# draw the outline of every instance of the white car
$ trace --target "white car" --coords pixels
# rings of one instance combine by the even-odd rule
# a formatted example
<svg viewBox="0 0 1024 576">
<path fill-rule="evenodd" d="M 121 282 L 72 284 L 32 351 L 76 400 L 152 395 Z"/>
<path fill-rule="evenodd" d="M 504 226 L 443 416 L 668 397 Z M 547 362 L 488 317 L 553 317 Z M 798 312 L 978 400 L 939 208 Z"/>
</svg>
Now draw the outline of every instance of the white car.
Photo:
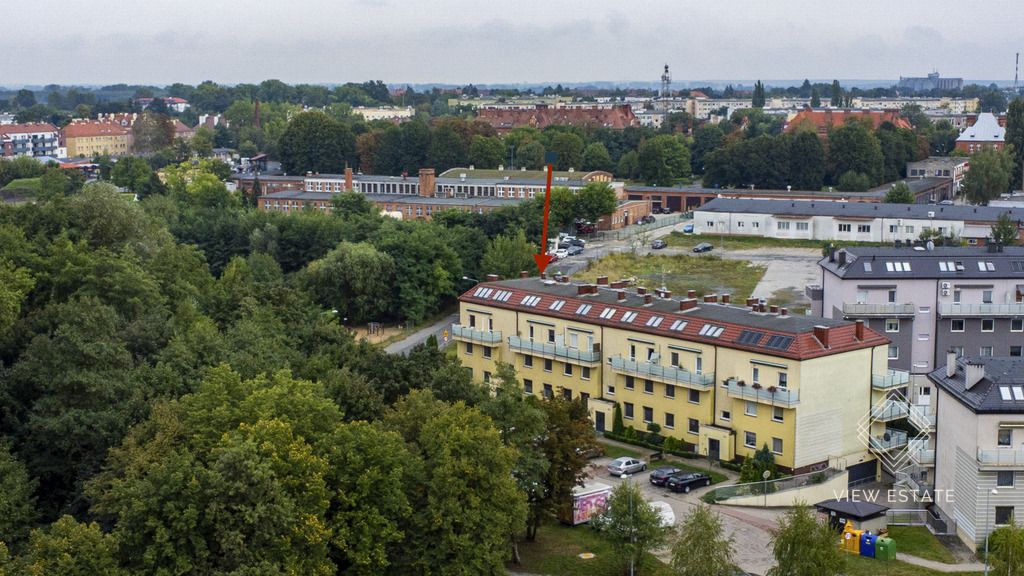
<svg viewBox="0 0 1024 576">
<path fill-rule="evenodd" d="M 630 474 L 646 470 L 646 464 L 643 460 L 627 457 L 622 457 L 614 459 L 609 465 L 607 469 L 610 475 L 617 476 L 621 476 L 625 474 Z"/>
<path fill-rule="evenodd" d="M 652 501 L 648 504 L 658 512 L 659 516 L 664 527 L 671 527 L 675 525 L 676 519 L 674 512 L 669 503 L 664 501 Z"/>
<path fill-rule="evenodd" d="M 568 250 L 566 249 L 555 249 L 552 254 L 556 257 L 556 258 L 561 259 L 568 257 Z"/>
</svg>

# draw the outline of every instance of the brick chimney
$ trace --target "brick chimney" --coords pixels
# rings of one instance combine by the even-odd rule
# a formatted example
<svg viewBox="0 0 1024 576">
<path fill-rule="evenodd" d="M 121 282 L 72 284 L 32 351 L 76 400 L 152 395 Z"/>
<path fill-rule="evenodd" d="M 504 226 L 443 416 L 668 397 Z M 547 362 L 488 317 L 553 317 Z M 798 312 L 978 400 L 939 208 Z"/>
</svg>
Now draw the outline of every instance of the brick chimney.
<svg viewBox="0 0 1024 576">
<path fill-rule="evenodd" d="M 622 289 L 628 287 L 628 282 L 625 280 L 617 280 L 610 283 L 610 288 L 615 289 Z"/>
<path fill-rule="evenodd" d="M 652 304 L 653 300 L 653 295 L 651 294 L 645 294 L 644 297 L 644 305 L 646 306 Z"/>
<path fill-rule="evenodd" d="M 862 341 L 865 339 L 864 320 L 855 320 L 855 336 L 857 340 Z"/>
<path fill-rule="evenodd" d="M 590 284 L 582 284 L 577 287 L 577 295 L 583 295 L 596 294 L 598 290 L 596 285 Z"/>
<path fill-rule="evenodd" d="M 777 314 L 779 311 L 779 307 L 776 305 L 771 305 L 770 308 L 770 313 L 775 314 Z"/>
<path fill-rule="evenodd" d="M 558 278 L 559 282 L 566 284 L 570 283 L 570 276 L 566 275 L 563 275 Z"/>
<path fill-rule="evenodd" d="M 688 290 L 687 291 L 687 298 L 696 298 L 697 296 L 697 291 L 692 289 Z"/>
<path fill-rule="evenodd" d="M 344 173 L 345 182 L 344 189 L 346 192 L 350 192 L 354 190 L 353 181 L 353 172 L 350 166 L 346 166 Z"/>
<path fill-rule="evenodd" d="M 747 306 L 754 306 L 758 304 L 759 303 L 759 299 L 758 298 L 748 297 L 745 302 L 746 307 Z"/>
<path fill-rule="evenodd" d="M 688 298 L 680 301 L 679 311 L 685 311 L 695 309 L 698 305 L 697 299 L 693 298 Z"/>
<path fill-rule="evenodd" d="M 956 352 L 952 350 L 948 350 L 946 354 L 946 369 L 945 371 L 947 378 L 952 378 L 956 375 L 957 369 L 957 359 Z"/>
<path fill-rule="evenodd" d="M 540 274 L 540 278 L 541 280 L 545 280 L 547 279 L 547 275 L 546 272 L 541 272 Z"/>
<path fill-rule="evenodd" d="M 644 287 L 638 287 L 637 290 L 637 294 L 640 295 L 646 295 L 647 293 L 647 289 Z"/>
<path fill-rule="evenodd" d="M 626 297 L 626 292 L 623 290 L 619 290 L 617 293 L 617 300 L 621 301 L 625 301 L 627 296 Z"/>
<path fill-rule="evenodd" d="M 730 304 L 731 302 L 731 294 L 723 294 L 721 297 L 721 303 L 724 304 Z"/>
<path fill-rule="evenodd" d="M 608 276 L 601 276 L 597 277 L 596 282 L 599 285 L 607 285 L 609 284 L 609 280 Z"/>
<path fill-rule="evenodd" d="M 434 197 L 436 186 L 436 179 L 435 170 L 432 168 L 421 168 L 419 171 L 419 195 L 423 197 Z"/>
<path fill-rule="evenodd" d="M 491 282 L 498 281 L 500 277 L 496 274 L 487 274 L 485 278 L 486 278 L 486 281 Z"/>
<path fill-rule="evenodd" d="M 519 276 L 521 278 L 528 278 L 529 276 L 529 272 L 524 270 L 525 271 L 520 271 Z"/>
<path fill-rule="evenodd" d="M 825 348 L 829 348 L 829 328 L 825 326 L 818 325 L 813 327 L 813 331 L 814 335 L 821 343 Z"/>
<path fill-rule="evenodd" d="M 716 294 L 709 294 L 703 296 L 703 302 L 708 303 L 717 303 L 718 299 L 718 295 Z"/>
<path fill-rule="evenodd" d="M 788 309 L 784 307 L 780 309 L 779 316 L 782 317 L 788 317 Z"/>
</svg>

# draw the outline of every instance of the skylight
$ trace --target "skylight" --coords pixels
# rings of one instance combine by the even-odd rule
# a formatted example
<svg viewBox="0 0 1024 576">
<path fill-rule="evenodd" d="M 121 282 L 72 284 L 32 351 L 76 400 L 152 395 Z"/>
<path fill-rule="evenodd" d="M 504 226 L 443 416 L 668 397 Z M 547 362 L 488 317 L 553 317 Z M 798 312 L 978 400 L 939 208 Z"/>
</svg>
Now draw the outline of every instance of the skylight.
<svg viewBox="0 0 1024 576">
<path fill-rule="evenodd" d="M 605 319 L 610 319 L 615 313 L 617 309 L 611 308 L 606 308 L 600 313 L 600 318 Z"/>
<path fill-rule="evenodd" d="M 579 315 L 585 315 L 591 310 L 592 306 L 593 305 L 587 304 L 582 304 L 576 311 L 575 313 Z"/>
<path fill-rule="evenodd" d="M 1001 386 L 1000 385 L 999 390 L 1002 401 L 1008 401 L 1012 400 L 1011 392 L 1009 387 Z"/>
<path fill-rule="evenodd" d="M 993 262 L 980 261 L 976 264 L 978 264 L 979 271 L 985 272 L 988 271 L 994 271 L 995 269 Z"/>
<path fill-rule="evenodd" d="M 911 272 L 911 266 L 909 262 L 886 262 L 886 270 L 889 272 Z"/>
<path fill-rule="evenodd" d="M 715 338 L 719 337 L 722 333 L 724 331 L 724 327 L 718 326 L 711 324 L 706 324 L 699 330 L 699 335 Z"/>
<path fill-rule="evenodd" d="M 793 337 L 780 335 L 771 335 L 764 345 L 764 347 L 780 350 L 787 350 L 793 341 Z"/>
<path fill-rule="evenodd" d="M 524 306 L 534 307 L 541 301 L 541 296 L 529 295 L 522 300 L 521 304 L 526 305 Z"/>
<path fill-rule="evenodd" d="M 638 312 L 627 311 L 622 314 L 621 321 L 625 323 L 631 323 L 636 317 Z"/>
<path fill-rule="evenodd" d="M 675 320 L 671 326 L 670 325 L 670 330 L 677 331 L 681 331 L 687 326 L 687 321 L 681 320 Z"/>
<path fill-rule="evenodd" d="M 658 316 L 652 316 L 646 323 L 647 326 L 652 327 L 658 327 L 662 322 L 665 318 Z"/>
<path fill-rule="evenodd" d="M 764 334 L 760 332 L 748 330 L 743 330 L 740 335 L 736 340 L 736 343 L 747 345 L 756 345 L 760 341 Z"/>
<path fill-rule="evenodd" d="M 560 311 L 566 302 L 563 300 L 555 300 L 549 307 L 550 310 L 556 311 Z"/>
</svg>

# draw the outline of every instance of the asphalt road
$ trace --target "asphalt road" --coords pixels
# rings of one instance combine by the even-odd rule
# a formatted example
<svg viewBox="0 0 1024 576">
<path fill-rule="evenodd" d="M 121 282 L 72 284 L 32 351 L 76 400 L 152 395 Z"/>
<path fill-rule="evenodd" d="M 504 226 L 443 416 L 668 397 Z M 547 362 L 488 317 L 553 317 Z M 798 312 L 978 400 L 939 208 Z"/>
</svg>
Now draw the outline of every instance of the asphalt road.
<svg viewBox="0 0 1024 576">
<path fill-rule="evenodd" d="M 384 350 L 390 354 L 400 354 L 405 355 L 414 347 L 424 342 L 432 335 L 436 336 L 440 347 L 443 349 L 447 344 L 443 338 L 443 334 L 446 330 L 450 330 L 451 325 L 458 322 L 458 314 L 452 314 L 431 325 L 421 329 L 402 340 L 397 341 L 387 346 Z"/>
</svg>

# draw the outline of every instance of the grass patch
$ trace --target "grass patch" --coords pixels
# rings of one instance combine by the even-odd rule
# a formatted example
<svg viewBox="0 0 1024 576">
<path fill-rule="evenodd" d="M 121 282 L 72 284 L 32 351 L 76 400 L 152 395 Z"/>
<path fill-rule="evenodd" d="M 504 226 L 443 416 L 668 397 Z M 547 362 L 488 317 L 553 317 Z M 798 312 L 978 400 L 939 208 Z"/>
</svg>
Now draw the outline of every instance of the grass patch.
<svg viewBox="0 0 1024 576">
<path fill-rule="evenodd" d="M 751 294 L 766 271 L 765 267 L 752 264 L 743 260 L 724 259 L 713 256 L 692 257 L 687 255 L 665 256 L 656 255 L 638 256 L 631 254 L 613 254 L 592 262 L 587 268 L 577 274 L 579 280 L 594 282 L 598 276 L 606 275 L 613 280 L 624 278 L 635 278 L 638 285 L 653 288 L 665 286 L 675 294 L 685 296 L 687 290 L 694 289 L 700 295 L 716 293 L 730 293 L 735 301 L 741 302 Z"/>
<path fill-rule="evenodd" d="M 22 191 L 29 191 L 37 193 L 41 190 L 41 179 L 37 177 L 38 178 L 22 178 L 13 180 L 1 189 L 7 191 L 21 190 Z"/>
<path fill-rule="evenodd" d="M 732 250 L 763 248 L 811 248 L 820 250 L 829 243 L 821 240 L 787 239 L 782 239 L 753 236 L 733 236 L 725 235 L 724 240 L 725 249 Z M 698 235 L 673 232 L 663 238 L 669 246 L 677 248 L 690 248 L 702 242 L 708 242 L 714 245 L 716 250 L 720 250 L 722 237 L 715 234 L 708 234 Z M 836 247 L 855 246 L 889 246 L 889 243 L 861 242 L 837 242 Z"/>
<path fill-rule="evenodd" d="M 627 457 L 641 459 L 644 457 L 641 453 L 633 449 L 611 444 L 601 443 L 605 450 L 605 456 L 612 459 L 623 457 Z"/>
<path fill-rule="evenodd" d="M 927 528 L 919 526 L 891 526 L 889 530 L 889 535 L 896 543 L 897 552 L 903 552 L 915 556 L 948 564 L 957 564 L 957 559 Z"/>
<path fill-rule="evenodd" d="M 887 562 L 870 558 L 849 555 L 847 558 L 845 576 L 878 576 L 882 575 L 891 576 L 981 576 L 982 572 L 940 572 L 898 561 Z"/>
<path fill-rule="evenodd" d="M 620 576 L 623 572 L 623 563 L 610 545 L 597 533 L 586 524 L 574 527 L 557 524 L 549 524 L 541 527 L 534 542 L 520 542 L 519 549 L 522 564 L 507 564 L 510 570 L 535 574 L 567 576 Z M 673 573 L 668 566 L 649 554 L 644 560 L 643 565 L 637 572 L 646 576 L 669 576 Z M 578 555 L 585 552 L 593 553 L 595 557 L 588 560 L 581 559 Z"/>
</svg>

